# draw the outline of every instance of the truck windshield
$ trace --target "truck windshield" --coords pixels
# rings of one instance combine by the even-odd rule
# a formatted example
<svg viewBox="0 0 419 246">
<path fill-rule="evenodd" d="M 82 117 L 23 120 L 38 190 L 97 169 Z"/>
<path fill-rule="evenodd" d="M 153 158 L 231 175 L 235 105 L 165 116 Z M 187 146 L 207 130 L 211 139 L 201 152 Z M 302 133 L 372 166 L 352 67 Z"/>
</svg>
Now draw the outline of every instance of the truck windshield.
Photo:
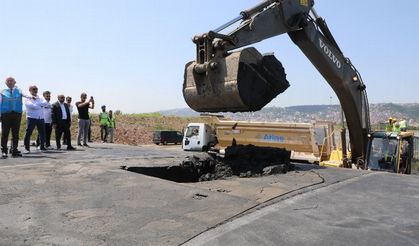
<svg viewBox="0 0 419 246">
<path fill-rule="evenodd" d="M 396 163 L 397 147 L 398 140 L 389 138 L 375 138 L 372 140 L 370 153 L 368 161 L 368 168 L 372 170 L 383 170 L 394 171 Z"/>
<path fill-rule="evenodd" d="M 185 137 L 191 137 L 195 135 L 198 135 L 199 130 L 199 126 L 188 126 L 186 132 Z"/>
</svg>

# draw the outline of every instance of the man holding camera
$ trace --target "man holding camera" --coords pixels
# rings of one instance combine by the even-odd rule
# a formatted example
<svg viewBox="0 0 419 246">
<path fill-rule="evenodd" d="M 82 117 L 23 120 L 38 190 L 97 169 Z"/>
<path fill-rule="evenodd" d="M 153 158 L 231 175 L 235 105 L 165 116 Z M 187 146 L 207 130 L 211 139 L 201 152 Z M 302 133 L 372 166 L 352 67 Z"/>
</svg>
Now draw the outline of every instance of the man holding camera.
<svg viewBox="0 0 419 246">
<path fill-rule="evenodd" d="M 94 100 L 92 96 L 87 102 L 87 95 L 86 93 L 82 93 L 80 97 L 80 101 L 75 103 L 76 106 L 79 114 L 78 117 L 78 133 L 77 142 L 78 146 L 82 146 L 89 147 L 87 143 L 88 139 L 88 131 L 90 123 L 89 112 L 89 108 L 93 109 L 94 107 Z M 83 146 L 82 143 L 82 137 L 83 139 Z"/>
</svg>

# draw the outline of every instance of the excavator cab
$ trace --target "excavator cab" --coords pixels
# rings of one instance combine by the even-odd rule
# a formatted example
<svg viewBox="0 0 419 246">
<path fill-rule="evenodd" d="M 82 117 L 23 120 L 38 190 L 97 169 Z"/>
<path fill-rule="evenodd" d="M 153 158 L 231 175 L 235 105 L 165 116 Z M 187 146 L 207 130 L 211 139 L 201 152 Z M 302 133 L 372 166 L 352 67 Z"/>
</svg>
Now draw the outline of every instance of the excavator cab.
<svg viewBox="0 0 419 246">
<path fill-rule="evenodd" d="M 415 164 L 415 141 L 414 136 L 412 132 L 387 132 L 381 131 L 369 134 L 369 145 L 367 151 L 367 168 L 370 170 L 385 171 L 406 174 L 410 174 L 412 169 L 412 163 Z"/>
</svg>

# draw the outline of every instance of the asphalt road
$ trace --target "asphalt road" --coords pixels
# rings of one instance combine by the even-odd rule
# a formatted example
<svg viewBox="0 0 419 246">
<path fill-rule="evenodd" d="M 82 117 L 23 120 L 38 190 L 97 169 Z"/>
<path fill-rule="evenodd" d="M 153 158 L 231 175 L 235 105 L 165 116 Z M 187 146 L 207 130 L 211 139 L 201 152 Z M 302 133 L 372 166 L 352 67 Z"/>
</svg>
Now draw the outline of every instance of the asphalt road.
<svg viewBox="0 0 419 246">
<path fill-rule="evenodd" d="M 418 245 L 419 226 L 418 209 L 418 176 L 403 176 L 352 170 L 319 168 L 311 165 L 298 165 L 298 170 L 285 174 L 256 178 L 236 178 L 198 183 L 178 183 L 124 170 L 120 166 L 141 167 L 157 167 L 178 165 L 189 153 L 181 151 L 180 146 L 143 146 L 135 147 L 107 144 L 92 144 L 92 148 L 80 148 L 76 151 L 66 151 L 34 152 L 21 158 L 0 159 L 0 245 L 177 245 L 185 243 L 189 245 L 297 245 L 376 245 Z"/>
<path fill-rule="evenodd" d="M 380 246 L 389 245 L 419 245 L 419 180 L 417 176 L 407 176 L 379 173 L 372 173 L 367 175 L 326 186 L 310 192 L 299 194 L 244 216 L 208 231 L 189 241 L 186 245 L 320 245 L 375 245 Z"/>
</svg>

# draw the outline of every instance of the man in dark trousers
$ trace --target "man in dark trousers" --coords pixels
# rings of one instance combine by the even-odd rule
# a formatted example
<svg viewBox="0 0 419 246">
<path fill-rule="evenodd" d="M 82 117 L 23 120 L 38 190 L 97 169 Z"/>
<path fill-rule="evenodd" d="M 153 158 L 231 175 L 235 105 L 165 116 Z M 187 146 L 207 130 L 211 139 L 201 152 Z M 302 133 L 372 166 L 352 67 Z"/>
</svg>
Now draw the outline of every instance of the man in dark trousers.
<svg viewBox="0 0 419 246">
<path fill-rule="evenodd" d="M 50 139 L 51 139 L 52 127 L 52 104 L 50 103 L 51 97 L 51 92 L 49 91 L 44 91 L 43 94 L 44 99 L 46 104 L 43 108 L 44 121 L 45 127 L 45 146 L 47 149 L 51 148 Z M 38 136 L 36 142 L 37 147 L 40 146 L 40 137 L 38 132 Z"/>
<path fill-rule="evenodd" d="M 102 108 L 102 112 L 99 115 L 100 131 L 101 135 L 101 139 L 103 143 L 107 142 L 108 130 L 108 115 L 106 111 L 106 107 L 107 106 L 103 105 L 100 107 Z"/>
<path fill-rule="evenodd" d="M 89 113 L 89 109 L 93 109 L 94 107 L 94 102 L 95 104 L 93 97 L 90 97 L 89 101 L 88 99 L 87 101 L 87 95 L 86 93 L 82 93 L 80 97 L 82 99 L 74 104 L 76 105 L 79 114 L 78 117 L 78 128 L 77 145 L 80 146 L 90 147 L 87 143 L 88 139 L 88 131 L 90 123 Z M 82 141 L 83 141 L 83 145 L 82 146 Z"/>
<path fill-rule="evenodd" d="M 22 114 L 22 97 L 31 98 L 24 95 L 20 89 L 16 87 L 16 80 L 12 77 L 7 77 L 5 82 L 7 87 L 7 89 L 2 90 L 0 96 L 0 110 L 2 125 L 1 143 L 2 153 L 2 158 L 8 158 L 8 149 L 7 145 L 10 129 L 12 133 L 12 143 L 10 151 L 13 157 L 21 157 L 22 155 L 20 151 L 18 151 L 19 132 Z"/>
<path fill-rule="evenodd" d="M 70 111 L 68 105 L 64 102 L 65 100 L 65 96 L 61 94 L 56 98 L 59 98 L 57 102 L 53 104 L 52 111 L 52 122 L 55 129 L 56 140 L 57 150 L 61 149 L 61 144 L 60 140 L 63 133 L 64 135 L 64 139 L 66 140 L 67 146 L 67 150 L 75 150 L 75 148 L 71 145 L 71 141 L 70 124 L 71 124 Z"/>
</svg>

